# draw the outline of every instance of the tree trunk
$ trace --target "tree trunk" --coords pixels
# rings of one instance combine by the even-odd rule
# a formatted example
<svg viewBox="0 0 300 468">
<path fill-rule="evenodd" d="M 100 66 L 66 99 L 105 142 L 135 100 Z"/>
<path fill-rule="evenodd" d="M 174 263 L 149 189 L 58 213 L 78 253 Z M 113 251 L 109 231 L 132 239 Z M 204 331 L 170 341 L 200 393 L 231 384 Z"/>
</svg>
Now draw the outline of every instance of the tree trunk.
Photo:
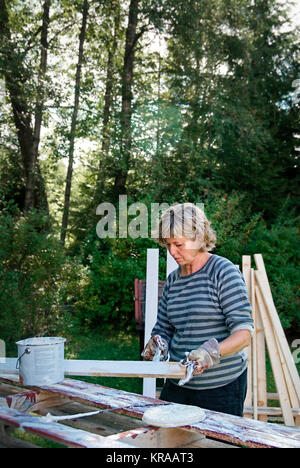
<svg viewBox="0 0 300 468">
<path fill-rule="evenodd" d="M 65 244 L 66 234 L 68 226 L 70 203 L 73 168 L 74 157 L 75 135 L 77 123 L 80 96 L 81 74 L 84 52 L 84 44 L 86 36 L 86 30 L 89 6 L 88 0 L 84 0 L 82 14 L 82 22 L 79 40 L 79 51 L 75 82 L 75 98 L 72 118 L 70 138 L 69 155 L 69 161 L 66 180 L 65 197 L 61 233 L 61 241 L 64 246 Z"/>
<path fill-rule="evenodd" d="M 129 10 L 127 31 L 126 32 L 126 38 L 124 59 L 122 79 L 122 100 L 121 123 L 121 137 L 119 162 L 117 160 L 114 187 L 114 191 L 116 198 L 120 194 L 124 194 L 126 191 L 126 184 L 128 172 L 130 164 L 132 139 L 131 134 L 132 93 L 133 73 L 135 50 L 135 46 L 140 36 L 143 34 L 144 30 L 137 34 L 138 10 L 140 0 L 131 0 Z"/>
<path fill-rule="evenodd" d="M 50 20 L 49 16 L 51 0 L 45 0 L 43 14 L 43 21 L 41 35 L 41 56 L 38 80 L 38 85 L 36 106 L 35 113 L 35 120 L 33 136 L 33 144 L 27 179 L 25 195 L 25 211 L 29 211 L 34 205 L 34 194 L 35 180 L 40 178 L 40 172 L 38 167 L 37 169 L 37 164 L 39 149 L 40 137 L 43 113 L 43 109 L 45 96 L 43 81 L 46 73 L 47 66 L 48 44 L 48 28 Z"/>
<path fill-rule="evenodd" d="M 9 17 L 6 2 L 5 0 L 0 0 L 0 40 L 2 53 L 2 57 L 6 60 L 2 68 L 11 102 L 15 127 L 16 127 L 18 140 L 22 157 L 26 186 L 28 180 L 32 163 L 34 151 L 34 133 L 32 127 L 32 116 L 30 112 L 30 107 L 26 99 L 26 95 L 23 84 L 25 79 L 23 77 L 25 69 L 24 63 L 19 53 L 17 45 L 12 42 L 9 24 Z M 33 193 L 33 206 L 44 209 L 48 212 L 48 205 L 44 182 L 41 174 L 39 165 L 37 159 L 36 164 L 36 172 L 38 176 L 35 181 Z M 25 198 L 20 208 L 25 209 Z"/>
<path fill-rule="evenodd" d="M 104 101 L 103 120 L 102 142 L 101 149 L 101 153 L 95 193 L 94 199 L 97 204 L 98 202 L 98 196 L 100 196 L 103 191 L 104 181 L 104 176 L 103 171 L 104 167 L 104 163 L 108 155 L 110 146 L 110 128 L 112 95 L 114 83 L 114 59 L 117 48 L 120 29 L 120 7 L 119 0 L 116 0 L 112 6 L 114 10 L 113 12 L 114 18 L 114 31 L 112 44 L 108 46 L 108 52 L 107 69 Z"/>
</svg>

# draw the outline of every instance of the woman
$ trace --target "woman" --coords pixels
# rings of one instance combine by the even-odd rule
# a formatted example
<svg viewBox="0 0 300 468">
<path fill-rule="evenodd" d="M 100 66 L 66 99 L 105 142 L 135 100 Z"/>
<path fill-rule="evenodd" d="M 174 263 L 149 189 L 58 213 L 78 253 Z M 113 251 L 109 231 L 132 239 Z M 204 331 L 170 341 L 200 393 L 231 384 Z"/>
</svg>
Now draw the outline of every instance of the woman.
<svg viewBox="0 0 300 468">
<path fill-rule="evenodd" d="M 173 379 L 167 380 L 160 396 L 162 400 L 194 405 L 207 409 L 242 416 L 247 384 L 247 357 L 243 349 L 249 345 L 253 328 L 253 321 L 251 317 L 251 308 L 243 278 L 238 268 L 226 258 L 209 253 L 215 246 L 216 236 L 202 210 L 193 204 L 187 203 L 172 206 L 162 214 L 159 224 L 158 242 L 166 247 L 180 266 L 168 276 L 158 308 L 157 321 L 152 331 L 151 337 L 142 354 L 144 360 L 152 360 L 155 354 L 163 360 L 170 356 L 170 361 L 179 361 L 185 358 L 187 353 L 189 360 L 196 361 L 192 379 L 182 386 L 178 385 L 178 381 Z"/>
</svg>

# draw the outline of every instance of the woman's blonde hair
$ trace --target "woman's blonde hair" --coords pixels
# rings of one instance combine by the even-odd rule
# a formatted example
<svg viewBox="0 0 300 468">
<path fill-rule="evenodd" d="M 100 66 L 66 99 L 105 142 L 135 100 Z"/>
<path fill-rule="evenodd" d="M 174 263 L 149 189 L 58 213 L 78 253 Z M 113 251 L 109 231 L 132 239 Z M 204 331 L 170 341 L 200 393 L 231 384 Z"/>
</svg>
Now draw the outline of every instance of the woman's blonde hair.
<svg viewBox="0 0 300 468">
<path fill-rule="evenodd" d="M 200 241 L 199 251 L 210 251 L 214 249 L 216 242 L 216 233 L 212 228 L 203 210 L 191 203 L 185 203 L 181 204 L 176 204 L 171 206 L 166 210 L 162 214 L 159 221 L 157 240 L 161 246 L 166 246 L 166 238 L 180 238 L 184 237 L 190 239 Z"/>
</svg>

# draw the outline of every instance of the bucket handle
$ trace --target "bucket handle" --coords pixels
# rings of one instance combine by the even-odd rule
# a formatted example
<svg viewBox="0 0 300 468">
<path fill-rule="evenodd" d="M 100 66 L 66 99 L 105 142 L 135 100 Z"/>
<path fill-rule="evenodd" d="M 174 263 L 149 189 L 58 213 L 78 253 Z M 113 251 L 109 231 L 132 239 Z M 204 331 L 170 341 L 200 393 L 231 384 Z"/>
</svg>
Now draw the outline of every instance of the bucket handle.
<svg viewBox="0 0 300 468">
<path fill-rule="evenodd" d="M 20 365 L 21 358 L 26 354 L 30 354 L 31 353 L 31 349 L 30 348 L 26 348 L 22 355 L 17 359 L 16 365 L 16 369 L 19 369 Z"/>
</svg>

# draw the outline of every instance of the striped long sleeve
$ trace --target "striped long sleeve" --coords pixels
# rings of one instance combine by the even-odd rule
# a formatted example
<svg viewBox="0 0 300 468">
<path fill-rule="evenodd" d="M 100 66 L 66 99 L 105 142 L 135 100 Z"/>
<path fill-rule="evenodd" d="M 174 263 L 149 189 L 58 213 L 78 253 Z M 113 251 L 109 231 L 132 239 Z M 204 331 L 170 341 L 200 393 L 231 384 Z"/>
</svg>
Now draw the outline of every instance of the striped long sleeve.
<svg viewBox="0 0 300 468">
<path fill-rule="evenodd" d="M 212 255 L 204 267 L 191 275 L 181 276 L 179 268 L 170 274 L 166 282 L 158 310 L 157 321 L 151 334 L 159 334 L 169 343 L 170 361 L 179 361 L 185 357 L 185 353 L 197 348 L 211 338 L 215 338 L 220 342 L 236 331 L 242 329 L 253 330 L 253 321 L 251 317 L 251 308 L 243 278 L 238 268 L 225 258 L 217 255 Z M 202 375 L 195 377 L 184 386 L 188 388 L 199 389 L 213 388 L 228 384 L 239 376 L 245 369 L 247 365 L 247 355 L 241 351 L 231 356 L 222 357 L 219 365 L 205 371 Z"/>
</svg>

